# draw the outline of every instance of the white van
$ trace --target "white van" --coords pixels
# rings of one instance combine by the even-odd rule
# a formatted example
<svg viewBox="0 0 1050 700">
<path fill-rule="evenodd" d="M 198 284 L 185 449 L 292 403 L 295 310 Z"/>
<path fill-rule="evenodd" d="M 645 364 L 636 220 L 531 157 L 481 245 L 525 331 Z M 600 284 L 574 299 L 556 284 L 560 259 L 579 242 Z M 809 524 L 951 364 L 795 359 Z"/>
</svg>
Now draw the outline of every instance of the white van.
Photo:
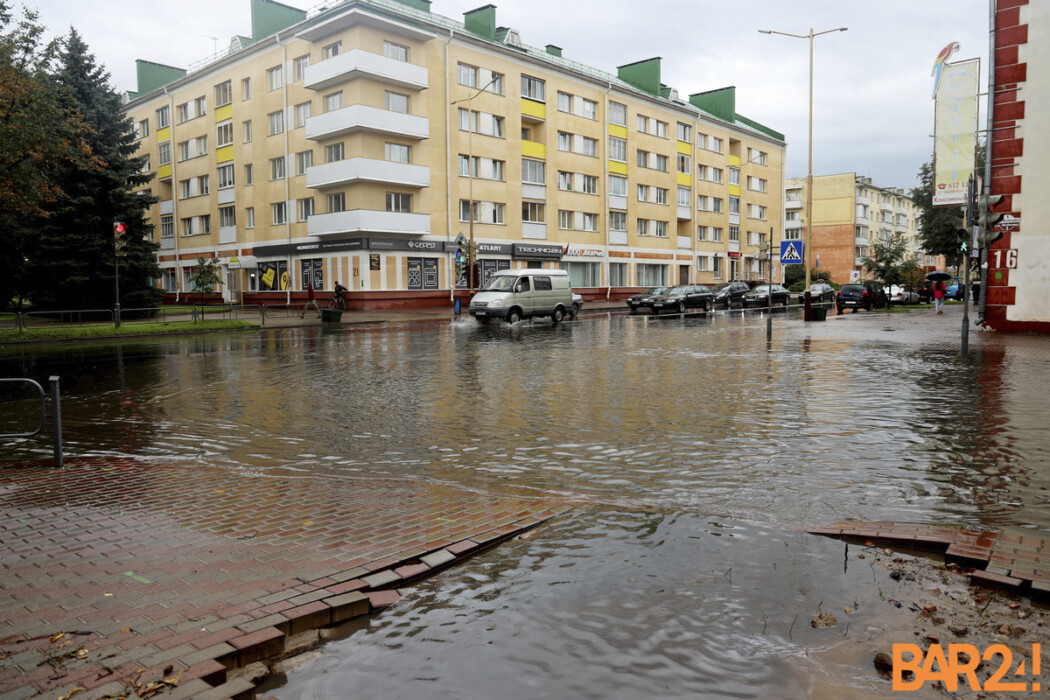
<svg viewBox="0 0 1050 700">
<path fill-rule="evenodd" d="M 477 319 L 504 318 L 511 324 L 526 318 L 537 316 L 549 316 L 555 324 L 561 322 L 574 304 L 567 271 L 561 270 L 535 269 L 503 270 L 495 272 L 484 286 L 472 299 L 469 306 L 469 313 Z"/>
</svg>

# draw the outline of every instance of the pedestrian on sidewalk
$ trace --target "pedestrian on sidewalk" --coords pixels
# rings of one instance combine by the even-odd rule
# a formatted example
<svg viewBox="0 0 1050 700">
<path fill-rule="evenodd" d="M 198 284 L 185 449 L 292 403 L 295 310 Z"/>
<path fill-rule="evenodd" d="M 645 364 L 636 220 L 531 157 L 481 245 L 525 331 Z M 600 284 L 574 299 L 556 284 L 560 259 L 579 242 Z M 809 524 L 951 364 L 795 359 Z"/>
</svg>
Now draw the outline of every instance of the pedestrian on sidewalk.
<svg viewBox="0 0 1050 700">
<path fill-rule="evenodd" d="M 943 280 L 935 280 L 933 287 L 933 293 L 934 295 L 936 314 L 943 314 L 944 301 L 946 296 L 946 286 Z"/>
<path fill-rule="evenodd" d="M 319 318 L 321 317 L 321 309 L 316 300 L 314 289 L 310 281 L 307 281 L 306 288 L 308 300 L 301 314 L 301 318 L 305 317 L 306 310 L 312 307 L 316 310 Z"/>
</svg>

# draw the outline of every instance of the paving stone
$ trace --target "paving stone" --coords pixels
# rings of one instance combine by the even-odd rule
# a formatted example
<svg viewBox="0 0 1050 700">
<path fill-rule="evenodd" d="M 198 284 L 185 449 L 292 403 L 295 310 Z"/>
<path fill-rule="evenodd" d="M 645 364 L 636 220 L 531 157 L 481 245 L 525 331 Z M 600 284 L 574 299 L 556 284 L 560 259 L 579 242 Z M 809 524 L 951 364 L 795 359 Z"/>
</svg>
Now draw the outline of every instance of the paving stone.
<svg viewBox="0 0 1050 700">
<path fill-rule="evenodd" d="M 379 588 L 401 580 L 401 577 L 396 574 L 393 570 L 386 570 L 378 573 L 363 577 L 362 579 L 369 588 Z"/>
<path fill-rule="evenodd" d="M 331 608 L 331 621 L 336 624 L 368 613 L 370 609 L 369 597 L 357 591 L 325 599 L 323 602 Z"/>
<path fill-rule="evenodd" d="M 454 561 L 456 557 L 453 553 L 445 549 L 442 549 L 425 556 L 421 558 L 421 562 L 432 568 L 436 568 L 444 564 Z"/>
<path fill-rule="evenodd" d="M 979 585 L 1009 589 L 1018 589 L 1022 583 L 1022 580 L 1011 576 L 1006 576 L 985 571 L 976 571 L 970 574 L 971 581 Z"/>
</svg>

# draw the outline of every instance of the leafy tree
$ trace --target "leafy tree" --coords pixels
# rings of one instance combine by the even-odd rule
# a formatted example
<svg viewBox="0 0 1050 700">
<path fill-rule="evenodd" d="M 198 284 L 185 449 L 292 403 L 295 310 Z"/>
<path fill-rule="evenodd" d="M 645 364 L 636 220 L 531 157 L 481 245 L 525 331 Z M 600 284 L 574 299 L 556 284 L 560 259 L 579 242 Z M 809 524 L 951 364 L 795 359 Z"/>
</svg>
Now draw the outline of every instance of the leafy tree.
<svg viewBox="0 0 1050 700">
<path fill-rule="evenodd" d="M 85 138 L 88 128 L 78 112 L 62 99 L 62 88 L 52 79 L 57 43 L 42 44 L 43 28 L 38 24 L 36 12 L 24 10 L 22 20 L 13 24 L 9 1 L 0 0 L 0 251 L 0 309 L 29 296 L 36 281 L 30 273 L 29 264 L 35 254 L 36 232 L 35 221 L 48 215 L 46 209 L 65 195 L 55 172 L 59 166 L 76 163 L 87 169 L 94 164 L 90 147 Z"/>
<path fill-rule="evenodd" d="M 47 207 L 47 215 L 38 221 L 38 247 L 30 263 L 35 279 L 47 281 L 33 292 L 34 303 L 51 308 L 108 308 L 113 304 L 114 266 L 113 223 L 120 220 L 128 226 L 127 256 L 119 260 L 122 308 L 154 307 L 160 295 L 153 283 L 160 274 L 155 255 L 158 246 L 150 240 L 152 227 L 146 215 L 156 198 L 133 193 L 152 179 L 152 173 L 142 173 L 145 159 L 132 157 L 136 148 L 131 119 L 122 113 L 121 98 L 109 84 L 109 74 L 98 64 L 77 32 L 73 29 L 61 43 L 54 81 L 62 89 L 61 96 L 66 111 L 79 113 L 91 131 L 84 137 L 93 155 L 92 163 L 68 162 L 57 165 L 53 176 L 65 195 Z"/>
<path fill-rule="evenodd" d="M 901 234 L 897 234 L 887 241 L 874 239 L 870 247 L 870 255 L 862 258 L 862 263 L 865 269 L 869 272 L 885 286 L 903 286 L 907 280 L 909 273 L 916 265 L 915 261 L 910 258 L 906 238 Z M 886 301 L 887 307 L 889 303 L 888 297 Z"/>
<path fill-rule="evenodd" d="M 194 292 L 203 300 L 203 295 L 212 292 L 214 288 L 221 280 L 218 264 L 216 258 L 209 258 L 199 257 L 190 278 Z"/>
<path fill-rule="evenodd" d="M 785 266 L 784 279 L 784 286 L 789 287 L 800 283 L 804 288 L 805 274 L 805 265 L 795 264 Z M 827 269 L 811 268 L 810 272 L 811 282 L 822 280 L 828 283 L 832 283 L 831 273 Z M 798 291 L 805 291 L 801 287 Z"/>
</svg>

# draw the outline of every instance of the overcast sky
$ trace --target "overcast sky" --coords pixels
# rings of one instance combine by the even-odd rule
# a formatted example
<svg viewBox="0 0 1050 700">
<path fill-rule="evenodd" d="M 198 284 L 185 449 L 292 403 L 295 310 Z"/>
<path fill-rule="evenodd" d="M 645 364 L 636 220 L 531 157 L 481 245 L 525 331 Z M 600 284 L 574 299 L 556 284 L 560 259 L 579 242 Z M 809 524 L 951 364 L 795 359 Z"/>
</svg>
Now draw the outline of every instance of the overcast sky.
<svg viewBox="0 0 1050 700">
<path fill-rule="evenodd" d="M 785 134 L 788 144 L 785 178 L 807 174 L 809 40 L 758 33 L 761 28 L 802 35 L 843 26 L 849 30 L 817 37 L 814 42 L 814 174 L 853 172 L 872 177 L 875 185 L 913 188 L 920 165 L 931 158 L 933 121 L 931 66 L 941 49 L 956 40 L 962 48 L 952 59 L 981 58 L 981 86 L 987 85 L 988 0 L 791 0 L 495 0 L 497 25 L 518 29 L 523 42 L 533 46 L 559 45 L 565 57 L 613 74 L 617 66 L 657 56 L 662 58 L 662 80 L 683 95 L 736 85 L 737 112 Z M 11 0 L 40 11 L 40 19 L 52 35 L 66 34 L 70 25 L 79 31 L 98 60 L 107 67 L 117 90 L 135 90 L 135 59 L 186 67 L 226 47 L 234 34 L 251 34 L 250 0 Z M 462 12 L 487 4 L 485 0 L 433 0 L 431 11 L 462 21 Z M 284 0 L 284 4 L 308 10 L 322 3 L 316 0 Z"/>
</svg>

